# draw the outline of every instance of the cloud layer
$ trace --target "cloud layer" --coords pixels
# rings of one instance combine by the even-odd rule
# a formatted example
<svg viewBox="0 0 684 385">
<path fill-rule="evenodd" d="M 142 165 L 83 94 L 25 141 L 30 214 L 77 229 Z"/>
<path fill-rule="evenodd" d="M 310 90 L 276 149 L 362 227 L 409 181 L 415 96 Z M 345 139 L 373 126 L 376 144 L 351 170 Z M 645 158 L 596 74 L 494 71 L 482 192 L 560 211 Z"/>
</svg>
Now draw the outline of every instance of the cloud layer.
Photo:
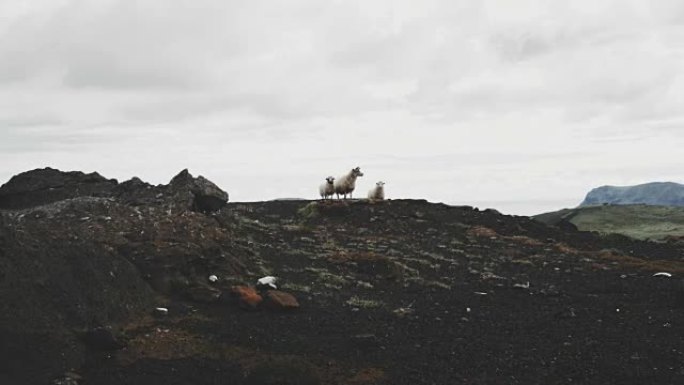
<svg viewBox="0 0 684 385">
<path fill-rule="evenodd" d="M 318 0 L 270 1 L 124 1 L 42 0 L 0 5 L 0 181 L 31 168 L 48 166 L 93 171 L 124 180 L 134 175 L 161 184 L 182 168 L 207 176 L 229 191 L 233 200 L 257 200 L 284 197 L 314 197 L 319 180 L 360 164 L 366 173 L 361 195 L 378 180 L 386 180 L 388 196 L 422 198 L 451 203 L 495 206 L 505 212 L 525 214 L 576 204 L 590 188 L 605 184 L 630 184 L 655 180 L 681 181 L 684 110 L 684 4 L 677 1 L 575 1 L 565 4 L 543 1 L 322 1 Z"/>
</svg>

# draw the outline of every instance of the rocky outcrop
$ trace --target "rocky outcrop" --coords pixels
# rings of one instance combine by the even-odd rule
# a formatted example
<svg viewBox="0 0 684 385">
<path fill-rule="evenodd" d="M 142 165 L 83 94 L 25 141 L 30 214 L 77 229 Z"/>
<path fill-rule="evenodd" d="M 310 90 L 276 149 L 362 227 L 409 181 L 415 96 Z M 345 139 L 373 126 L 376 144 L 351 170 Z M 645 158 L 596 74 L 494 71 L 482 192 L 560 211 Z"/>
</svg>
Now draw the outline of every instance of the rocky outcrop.
<svg viewBox="0 0 684 385">
<path fill-rule="evenodd" d="M 0 187 L 0 209 L 19 209 L 38 206 L 62 200 L 79 197 L 103 197 L 110 196 L 117 185 L 116 179 L 107 179 L 95 172 L 88 174 L 76 171 L 64 172 L 50 168 L 46 168 L 25 172 L 17 175 Z"/>
<path fill-rule="evenodd" d="M 95 173 L 67 172 L 48 168 L 25 172 L 14 177 L 0 188 L 0 337 L 4 345 L 0 353 L 0 383 L 15 383 L 11 378 L 4 382 L 3 371 L 14 372 L 12 356 L 38 357 L 30 365 L 39 379 L 58 368 L 77 367 L 83 358 L 83 344 L 97 346 L 104 332 L 93 327 L 107 325 L 116 328 L 141 315 L 149 314 L 158 295 L 178 295 L 196 302 L 210 303 L 218 300 L 222 292 L 203 283 L 210 272 L 221 272 L 229 276 L 242 274 L 244 265 L 238 258 L 223 250 L 231 234 L 215 227 L 215 220 L 204 214 L 226 203 L 227 194 L 205 178 L 194 178 L 185 170 L 168 185 L 153 186 L 137 178 L 121 183 Z M 37 347 L 47 356 L 64 357 L 61 361 L 46 359 L 32 351 Z M 97 330 L 78 340 L 76 331 L 89 329 Z"/>
<path fill-rule="evenodd" d="M 85 174 L 77 171 L 65 172 L 50 168 L 45 168 L 25 172 L 14 177 L 0 188 L 0 209 L 23 209 L 81 197 L 113 198 L 122 203 L 135 206 L 157 206 L 177 213 L 189 210 L 205 213 L 216 212 L 227 204 L 229 195 L 215 184 L 202 176 L 194 177 L 185 168 L 166 185 L 153 186 L 136 177 L 119 184 L 116 179 L 107 179 L 97 173 Z"/>
<path fill-rule="evenodd" d="M 219 210 L 227 204 L 228 200 L 228 194 L 217 186 L 212 182 L 201 176 L 194 178 L 186 168 L 172 179 L 168 186 L 169 192 L 179 204 L 183 208 L 188 208 L 195 211 L 206 212 L 214 212 Z"/>
</svg>

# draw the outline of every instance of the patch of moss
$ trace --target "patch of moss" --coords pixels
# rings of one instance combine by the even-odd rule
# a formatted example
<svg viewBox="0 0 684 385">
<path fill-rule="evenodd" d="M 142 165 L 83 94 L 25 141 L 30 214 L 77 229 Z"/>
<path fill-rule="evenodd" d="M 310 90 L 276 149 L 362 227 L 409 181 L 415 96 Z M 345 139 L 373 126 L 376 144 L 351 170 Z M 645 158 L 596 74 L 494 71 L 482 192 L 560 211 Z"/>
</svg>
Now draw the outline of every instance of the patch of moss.
<svg viewBox="0 0 684 385">
<path fill-rule="evenodd" d="M 623 267 L 634 268 L 651 272 L 684 273 L 684 262 L 680 261 L 662 260 L 649 260 L 631 256 L 615 254 L 611 252 L 601 252 L 598 256 L 602 259 L 614 262 L 616 264 Z"/>
<path fill-rule="evenodd" d="M 343 277 L 332 273 L 328 270 L 324 268 L 308 267 L 304 270 L 315 275 L 317 281 L 321 282 L 324 286 L 328 288 L 339 289 L 344 285 L 348 284 L 348 280 Z"/>
<path fill-rule="evenodd" d="M 297 213 L 302 219 L 307 220 L 317 217 L 319 214 L 318 203 L 316 202 L 311 202 L 306 205 L 298 210 Z"/>
<path fill-rule="evenodd" d="M 311 287 L 306 285 L 302 285 L 293 283 L 286 283 L 282 285 L 282 288 L 288 290 L 309 293 L 311 292 Z"/>
<path fill-rule="evenodd" d="M 382 306 L 382 302 L 374 300 L 368 299 L 364 299 L 357 296 L 353 296 L 345 302 L 347 305 L 360 308 L 376 308 Z"/>
<path fill-rule="evenodd" d="M 422 286 L 429 287 L 439 288 L 449 290 L 451 289 L 451 286 L 445 283 L 438 281 L 436 281 L 426 280 L 420 277 L 411 277 L 407 279 L 407 282 L 410 282 L 415 283 Z"/>
</svg>

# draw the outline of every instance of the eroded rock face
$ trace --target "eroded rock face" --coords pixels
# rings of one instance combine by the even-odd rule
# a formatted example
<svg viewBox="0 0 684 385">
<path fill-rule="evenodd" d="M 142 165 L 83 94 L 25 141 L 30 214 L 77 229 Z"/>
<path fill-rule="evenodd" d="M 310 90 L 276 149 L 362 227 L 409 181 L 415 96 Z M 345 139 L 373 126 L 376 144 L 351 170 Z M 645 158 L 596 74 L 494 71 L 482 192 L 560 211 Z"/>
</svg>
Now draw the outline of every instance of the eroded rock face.
<svg viewBox="0 0 684 385">
<path fill-rule="evenodd" d="M 14 177 L 0 188 L 0 209 L 22 209 L 39 206 L 64 200 L 82 197 L 104 197 L 113 198 L 123 203 L 135 206 L 160 206 L 166 210 L 180 212 L 188 210 L 206 213 L 216 212 L 227 204 L 229 195 L 215 184 L 202 176 L 193 177 L 186 168 L 173 178 L 168 185 L 153 186 L 136 177 L 121 183 L 114 179 L 107 179 L 97 173 L 86 174 L 78 171 L 65 172 L 50 168 L 45 168 L 25 172 Z"/>
</svg>

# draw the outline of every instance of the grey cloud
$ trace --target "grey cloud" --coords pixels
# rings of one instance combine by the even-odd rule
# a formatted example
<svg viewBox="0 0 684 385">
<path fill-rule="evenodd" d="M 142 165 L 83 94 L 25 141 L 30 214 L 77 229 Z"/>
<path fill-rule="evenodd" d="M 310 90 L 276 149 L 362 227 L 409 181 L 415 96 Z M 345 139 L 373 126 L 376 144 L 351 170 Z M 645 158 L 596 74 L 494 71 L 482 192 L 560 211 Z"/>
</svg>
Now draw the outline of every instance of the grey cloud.
<svg viewBox="0 0 684 385">
<path fill-rule="evenodd" d="M 427 184 L 449 179 L 457 195 L 430 195 L 438 200 L 470 199 L 495 190 L 492 178 L 510 184 L 510 201 L 524 201 L 531 184 L 548 182 L 580 196 L 586 186 L 610 177 L 616 168 L 598 169 L 596 165 L 615 158 L 628 167 L 639 162 L 625 155 L 629 151 L 650 154 L 654 167 L 634 171 L 641 177 L 662 169 L 672 173 L 680 165 L 665 159 L 662 153 L 681 144 L 678 128 L 682 120 L 684 48 L 684 6 L 674 1 L 605 1 L 579 0 L 560 4 L 534 0 L 500 1 L 393 0 L 368 2 L 296 0 L 286 2 L 197 0 L 161 1 L 36 1 L 0 20 L 0 162 L 7 168 L 46 163 L 77 168 L 82 163 L 133 175 L 140 166 L 150 175 L 167 175 L 187 166 L 210 168 L 229 184 L 231 176 L 240 181 L 236 196 L 268 198 L 261 175 L 278 175 L 285 163 L 289 172 L 314 177 L 349 161 L 380 170 L 409 194 L 420 195 L 423 184 L 411 181 L 412 176 Z M 558 168 L 569 175 L 582 173 L 581 181 L 558 180 Z M 98 154 L 129 154 L 114 161 Z M 300 195 L 295 185 L 286 195 Z M 411 168 L 411 177 L 401 172 L 403 167 Z M 129 155 L 145 156 L 145 163 Z"/>
</svg>

